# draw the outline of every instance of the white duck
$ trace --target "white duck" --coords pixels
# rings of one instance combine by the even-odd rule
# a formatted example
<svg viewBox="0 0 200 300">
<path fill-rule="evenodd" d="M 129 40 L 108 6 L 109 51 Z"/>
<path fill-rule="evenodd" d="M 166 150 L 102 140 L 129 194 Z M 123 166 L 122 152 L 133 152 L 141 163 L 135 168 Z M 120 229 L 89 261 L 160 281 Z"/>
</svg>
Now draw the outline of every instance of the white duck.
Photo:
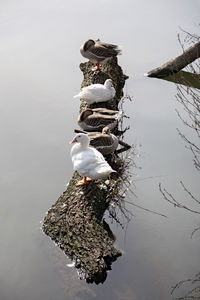
<svg viewBox="0 0 200 300">
<path fill-rule="evenodd" d="M 92 84 L 88 86 L 82 88 L 81 92 L 73 97 L 76 98 L 77 98 L 85 100 L 87 103 L 89 105 L 96 102 L 104 102 L 109 100 L 113 98 L 114 97 L 116 92 L 111 79 L 107 79 L 104 83 L 105 84 Z"/>
<path fill-rule="evenodd" d="M 77 183 L 77 186 L 84 185 L 88 182 L 94 180 L 103 178 L 109 175 L 110 173 L 115 172 L 106 161 L 101 153 L 93 147 L 89 146 L 89 136 L 83 133 L 77 133 L 71 143 L 75 144 L 71 147 L 71 157 L 73 165 L 74 170 L 76 170 L 82 177 L 83 175 L 83 179 Z"/>
</svg>

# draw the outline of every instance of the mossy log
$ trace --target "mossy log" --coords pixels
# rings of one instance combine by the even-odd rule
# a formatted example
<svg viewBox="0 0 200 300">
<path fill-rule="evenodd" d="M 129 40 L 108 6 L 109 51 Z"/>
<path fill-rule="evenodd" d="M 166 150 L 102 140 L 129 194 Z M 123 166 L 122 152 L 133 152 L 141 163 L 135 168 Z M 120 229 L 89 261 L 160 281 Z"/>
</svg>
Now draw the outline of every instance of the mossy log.
<svg viewBox="0 0 200 300">
<path fill-rule="evenodd" d="M 193 45 L 183 52 L 182 54 L 171 60 L 159 67 L 152 70 L 145 74 L 148 77 L 161 78 L 165 79 L 164 78 L 178 72 L 191 63 L 200 57 L 200 42 L 197 42 L 197 43 Z"/>
<path fill-rule="evenodd" d="M 44 219 L 43 226 L 43 230 L 51 239 L 55 241 L 68 257 L 75 261 L 75 266 L 79 271 L 82 276 L 87 282 L 103 283 L 107 276 L 107 270 L 111 270 L 111 264 L 122 254 L 121 251 L 115 248 L 113 236 L 103 220 L 103 215 L 108 208 L 111 202 L 118 194 L 123 182 L 124 163 L 122 159 L 118 158 L 114 159 L 113 158 L 108 161 L 117 172 L 117 176 L 108 179 L 95 181 L 83 186 L 75 186 L 80 178 L 77 172 L 74 173 L 65 192 L 61 195 L 57 201 L 49 210 Z M 101 71 L 93 72 L 91 70 L 92 64 L 89 62 L 80 64 L 80 68 L 84 76 L 82 87 L 95 83 L 103 83 L 107 78 L 111 78 L 116 90 L 116 97 L 112 100 L 105 103 L 101 103 L 101 107 L 107 107 L 115 110 L 118 109 L 118 104 L 123 94 L 123 87 L 128 76 L 124 75 L 121 68 L 117 62 L 117 58 L 113 58 L 109 63 L 103 66 Z M 80 111 L 86 106 L 85 102 L 81 101 Z M 93 107 L 98 107 L 98 104 L 93 104 Z"/>
</svg>

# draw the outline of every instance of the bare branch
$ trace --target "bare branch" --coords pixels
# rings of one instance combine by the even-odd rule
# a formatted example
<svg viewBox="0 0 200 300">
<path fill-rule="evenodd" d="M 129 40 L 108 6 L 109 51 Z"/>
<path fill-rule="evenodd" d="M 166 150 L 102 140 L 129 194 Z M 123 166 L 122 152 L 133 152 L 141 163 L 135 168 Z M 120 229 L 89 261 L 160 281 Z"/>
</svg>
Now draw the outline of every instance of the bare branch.
<svg viewBox="0 0 200 300">
<path fill-rule="evenodd" d="M 185 205 L 184 205 L 179 202 L 173 197 L 171 193 L 168 192 L 165 188 L 163 189 L 162 190 L 161 183 L 159 183 L 159 189 L 165 200 L 174 205 L 174 207 L 182 208 L 188 211 L 198 214 L 200 214 L 200 211 L 196 210 L 194 210 Z"/>
<path fill-rule="evenodd" d="M 200 280 L 200 273 L 197 273 L 194 278 L 190 278 L 185 280 L 179 281 L 176 285 L 172 287 L 171 294 L 172 295 L 174 294 L 176 290 L 182 288 L 180 287 L 184 287 L 187 283 L 188 284 L 191 286 L 195 286 L 191 288 L 190 288 L 188 292 L 184 295 L 186 296 L 178 297 L 174 298 L 177 300 L 182 300 L 197 299 L 199 300 L 200 298 L 199 294 L 200 292 L 200 284 L 199 286 Z"/>
<path fill-rule="evenodd" d="M 190 237 L 193 238 L 194 234 L 198 231 L 200 230 L 200 227 L 196 227 L 198 228 L 195 228 L 192 232 Z"/>
<path fill-rule="evenodd" d="M 193 200 L 199 204 L 200 204 L 200 201 L 195 198 L 191 192 L 187 189 L 182 181 L 180 181 L 180 183 L 184 189 L 186 193 L 187 192 Z"/>
</svg>

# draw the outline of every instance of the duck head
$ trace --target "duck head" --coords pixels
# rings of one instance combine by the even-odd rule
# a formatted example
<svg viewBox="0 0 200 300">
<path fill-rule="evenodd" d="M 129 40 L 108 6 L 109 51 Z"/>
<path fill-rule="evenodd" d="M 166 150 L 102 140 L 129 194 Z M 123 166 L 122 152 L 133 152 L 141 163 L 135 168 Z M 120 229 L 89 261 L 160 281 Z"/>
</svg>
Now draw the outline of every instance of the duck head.
<svg viewBox="0 0 200 300">
<path fill-rule="evenodd" d="M 89 146 L 89 138 L 87 134 L 83 133 L 80 133 L 76 134 L 72 141 L 69 143 L 73 144 L 76 143 L 80 143 L 81 145 L 81 146 L 85 147 Z"/>
<path fill-rule="evenodd" d="M 103 128 L 102 133 L 103 134 L 110 134 L 110 130 L 109 126 L 107 126 Z"/>
<path fill-rule="evenodd" d="M 112 87 L 114 87 L 111 79 L 107 79 L 104 83 L 104 86 L 109 89 Z"/>
<path fill-rule="evenodd" d="M 95 44 L 95 41 L 91 39 L 90 39 L 86 41 L 83 46 L 83 50 L 86 51 L 92 46 Z"/>
<path fill-rule="evenodd" d="M 92 109 L 86 109 L 84 110 L 83 110 L 79 116 L 78 121 L 78 122 L 82 122 L 83 121 L 89 116 L 93 114 L 93 113 Z"/>
</svg>

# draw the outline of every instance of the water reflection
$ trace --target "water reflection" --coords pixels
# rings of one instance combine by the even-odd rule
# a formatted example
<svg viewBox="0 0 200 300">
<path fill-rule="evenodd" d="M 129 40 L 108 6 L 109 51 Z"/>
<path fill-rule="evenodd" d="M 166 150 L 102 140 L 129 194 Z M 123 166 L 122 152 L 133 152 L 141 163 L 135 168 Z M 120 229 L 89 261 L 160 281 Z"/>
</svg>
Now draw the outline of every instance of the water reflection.
<svg viewBox="0 0 200 300">
<path fill-rule="evenodd" d="M 193 277 L 195 278 L 191 278 L 178 282 L 172 289 L 172 290 L 171 294 L 176 297 L 177 300 L 186 299 L 184 300 L 191 299 L 199 299 L 200 297 L 199 295 L 200 291 L 200 273 L 198 273 Z M 178 296 L 178 294 L 180 295 L 182 296 Z"/>
<path fill-rule="evenodd" d="M 180 42 L 184 51 L 182 55 L 178 57 L 184 62 L 182 68 L 186 67 L 189 72 L 179 71 L 176 76 L 172 75 L 170 81 L 181 84 L 177 86 L 176 100 L 182 105 L 183 110 L 176 110 L 179 118 L 185 127 L 189 128 L 190 135 L 184 133 L 178 129 L 177 129 L 179 136 L 183 139 L 186 144 L 186 148 L 190 150 L 193 158 L 193 164 L 197 171 L 200 171 L 200 149 L 199 145 L 200 131 L 200 103 L 199 78 L 200 62 L 196 60 L 196 50 L 194 51 L 195 57 L 194 57 L 188 52 L 198 46 L 199 37 L 195 34 L 193 34 L 183 31 L 184 35 L 184 44 Z M 159 189 L 164 199 L 176 208 L 184 209 L 185 211 L 199 215 L 200 213 L 199 208 L 200 200 L 190 188 L 185 185 L 188 184 L 180 180 L 180 184 L 186 197 L 189 198 L 189 204 L 185 204 L 181 196 L 181 199 L 176 197 L 169 191 L 165 188 L 162 187 L 161 182 L 159 185 Z M 188 284 L 187 292 L 183 292 L 181 297 L 176 296 L 176 299 L 200 299 L 200 289 L 199 284 L 200 278 L 198 272 L 193 279 L 180 280 L 172 289 L 171 295 L 177 293 L 177 290 L 186 290 Z M 191 234 L 191 239 L 194 234 L 200 230 L 199 226 L 193 230 Z M 186 50 L 188 44 L 193 46 L 187 49 Z M 168 76 L 165 80 L 169 80 Z"/>
</svg>

